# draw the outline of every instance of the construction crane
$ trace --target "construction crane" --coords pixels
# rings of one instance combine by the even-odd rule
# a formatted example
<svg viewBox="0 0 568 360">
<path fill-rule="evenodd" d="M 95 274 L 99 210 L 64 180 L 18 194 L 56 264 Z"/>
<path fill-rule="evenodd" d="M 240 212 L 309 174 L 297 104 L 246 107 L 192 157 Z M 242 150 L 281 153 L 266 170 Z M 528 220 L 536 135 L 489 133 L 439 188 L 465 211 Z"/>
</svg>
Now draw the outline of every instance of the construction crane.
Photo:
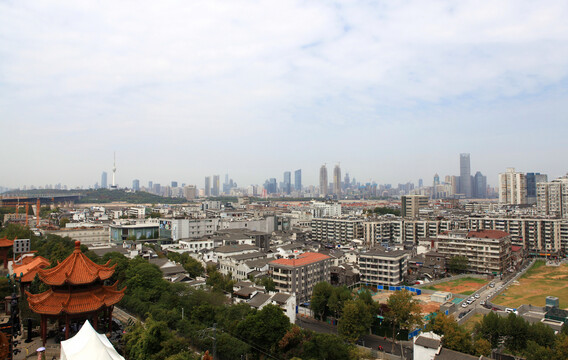
<svg viewBox="0 0 568 360">
<path fill-rule="evenodd" d="M 26 226 L 28 226 L 29 222 L 29 206 L 34 204 L 34 202 L 27 201 L 25 202 L 20 203 L 19 197 L 18 199 L 18 203 L 16 204 L 4 204 L 0 205 L 0 207 L 16 207 L 16 211 L 15 214 L 18 215 L 19 213 L 19 207 L 25 205 L 26 210 L 25 225 Z M 37 218 L 36 227 L 39 226 L 40 218 L 40 198 L 37 198 L 35 203 L 36 205 L 36 216 Z"/>
</svg>

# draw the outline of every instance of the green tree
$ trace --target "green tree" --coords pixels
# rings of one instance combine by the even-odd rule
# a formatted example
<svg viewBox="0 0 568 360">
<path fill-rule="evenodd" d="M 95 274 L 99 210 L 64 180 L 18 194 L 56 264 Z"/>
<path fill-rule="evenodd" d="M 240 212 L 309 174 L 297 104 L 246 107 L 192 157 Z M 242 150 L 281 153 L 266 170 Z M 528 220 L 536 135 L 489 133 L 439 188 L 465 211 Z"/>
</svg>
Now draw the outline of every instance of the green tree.
<svg viewBox="0 0 568 360">
<path fill-rule="evenodd" d="M 333 286 L 326 282 L 320 282 L 314 286 L 311 299 L 310 306 L 316 317 L 323 320 L 329 314 L 328 301 L 333 291 Z"/>
<path fill-rule="evenodd" d="M 59 227 L 61 228 L 65 228 L 67 223 L 70 223 L 70 219 L 65 217 L 64 217 L 60 219 L 59 223 Z"/>
<path fill-rule="evenodd" d="M 528 339 L 528 324 L 522 317 L 518 316 L 513 313 L 510 313 L 505 320 L 504 326 L 505 340 L 505 346 L 509 349 L 514 352 L 518 352 L 524 350 L 526 347 L 526 343 Z"/>
<path fill-rule="evenodd" d="M 491 354 L 491 350 L 492 350 L 491 344 L 488 340 L 483 338 L 478 338 L 480 339 L 476 339 L 473 345 L 473 349 L 475 350 L 475 355 L 478 356 L 488 356 Z"/>
<path fill-rule="evenodd" d="M 369 332 L 369 329 L 372 322 L 373 316 L 370 310 L 370 306 L 364 303 L 364 301 L 359 299 L 354 301 L 352 300 L 345 303 L 343 310 L 343 314 L 338 325 L 338 334 L 347 341 L 354 344 L 361 336 Z"/>
<path fill-rule="evenodd" d="M 474 351 L 471 336 L 463 327 L 459 326 L 457 322 L 453 317 L 447 316 L 444 314 L 438 314 L 427 327 L 427 331 L 433 331 L 437 334 L 443 336 L 442 340 L 445 348 L 466 353 L 471 353 Z"/>
<path fill-rule="evenodd" d="M 476 331 L 479 336 L 486 339 L 490 342 L 492 348 L 496 348 L 499 344 L 503 332 L 501 327 L 503 327 L 501 318 L 494 312 L 490 312 L 489 314 L 485 315 L 480 323 L 476 327 Z"/>
<path fill-rule="evenodd" d="M 448 268 L 450 272 L 455 273 L 461 273 L 465 272 L 468 268 L 468 258 L 465 256 L 454 256 L 452 257 L 451 257 L 448 263 Z"/>
<path fill-rule="evenodd" d="M 250 314 L 243 321 L 238 324 L 237 329 L 238 334 L 249 342 L 255 344 L 267 352 L 274 352 L 278 343 L 286 333 L 290 329 L 291 325 L 288 318 L 279 307 L 269 304 L 260 310 Z"/>
<path fill-rule="evenodd" d="M 410 331 L 417 327 L 422 327 L 423 321 L 419 304 L 413 297 L 412 293 L 406 290 L 400 290 L 402 291 L 397 291 L 390 295 L 387 301 L 388 310 L 385 317 L 392 323 L 392 328 L 393 340 L 395 337 L 396 327 Z"/>
</svg>

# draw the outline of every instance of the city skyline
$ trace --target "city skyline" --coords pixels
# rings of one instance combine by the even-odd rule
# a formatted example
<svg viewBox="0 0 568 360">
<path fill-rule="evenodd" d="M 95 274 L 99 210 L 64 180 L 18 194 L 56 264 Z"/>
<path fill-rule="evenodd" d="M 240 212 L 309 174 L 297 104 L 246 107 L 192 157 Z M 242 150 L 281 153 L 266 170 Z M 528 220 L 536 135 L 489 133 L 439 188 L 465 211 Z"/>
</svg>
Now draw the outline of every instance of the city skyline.
<svg viewBox="0 0 568 360">
<path fill-rule="evenodd" d="M 381 183 L 432 182 L 433 175 L 460 175 L 457 153 L 471 153 L 471 169 L 486 175 L 488 185 L 497 186 L 498 175 L 511 166 L 522 172 L 540 172 L 553 179 L 566 174 L 565 162 L 557 160 L 565 151 L 563 134 L 567 133 L 566 102 L 568 91 L 568 4 L 559 0 L 540 3 L 527 1 L 435 3 L 420 2 L 322 3 L 198 3 L 172 2 L 168 5 L 146 1 L 133 4 L 89 1 L 78 3 L 0 2 L 0 125 L 4 149 L 0 186 L 12 188 L 28 185 L 67 183 L 70 187 L 90 187 L 99 179 L 103 170 L 112 176 L 112 155 L 116 151 L 116 185 L 127 187 L 136 179 L 168 185 L 172 179 L 201 187 L 206 174 L 230 174 L 240 186 L 263 183 L 263 179 L 282 178 L 283 172 L 301 168 L 303 185 L 317 184 L 321 164 L 341 163 L 342 170 L 362 183 L 372 180 Z"/>
</svg>

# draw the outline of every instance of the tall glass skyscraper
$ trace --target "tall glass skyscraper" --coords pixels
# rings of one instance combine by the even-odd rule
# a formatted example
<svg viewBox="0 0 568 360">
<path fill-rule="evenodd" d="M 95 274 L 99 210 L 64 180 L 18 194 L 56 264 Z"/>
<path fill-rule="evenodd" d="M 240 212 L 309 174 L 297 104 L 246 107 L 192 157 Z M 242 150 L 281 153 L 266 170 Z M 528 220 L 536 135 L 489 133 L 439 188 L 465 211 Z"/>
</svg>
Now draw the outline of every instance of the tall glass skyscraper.
<svg viewBox="0 0 568 360">
<path fill-rule="evenodd" d="M 464 195 L 468 198 L 472 198 L 472 183 L 470 165 L 470 153 L 461 153 L 460 156 L 460 183 L 459 181 L 460 187 L 459 192 Z"/>
<path fill-rule="evenodd" d="M 285 194 L 290 194 L 291 192 L 291 172 L 289 171 L 285 171 L 283 177 L 283 189 L 282 189 Z"/>
<path fill-rule="evenodd" d="M 324 197 L 328 195 L 328 175 L 326 166 L 325 164 L 321 166 L 320 171 L 319 177 L 320 187 L 320 195 Z"/>
<path fill-rule="evenodd" d="M 301 169 L 299 169 L 294 172 L 295 178 L 295 180 L 294 187 L 296 191 L 301 191 L 302 189 L 302 174 Z"/>
<path fill-rule="evenodd" d="M 106 189 L 108 187 L 107 180 L 107 173 L 103 171 L 101 177 L 101 188 Z"/>
</svg>

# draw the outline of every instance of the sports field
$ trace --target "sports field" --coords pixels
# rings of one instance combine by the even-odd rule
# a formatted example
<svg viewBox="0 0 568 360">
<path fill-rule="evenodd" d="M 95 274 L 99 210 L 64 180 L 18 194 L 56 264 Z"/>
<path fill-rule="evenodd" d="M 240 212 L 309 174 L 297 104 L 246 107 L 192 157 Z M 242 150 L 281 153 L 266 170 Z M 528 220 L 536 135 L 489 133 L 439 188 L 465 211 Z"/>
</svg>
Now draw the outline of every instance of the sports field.
<svg viewBox="0 0 568 360">
<path fill-rule="evenodd" d="M 544 306 L 546 296 L 555 296 L 559 298 L 560 304 L 560 308 L 564 309 L 568 308 L 568 265 L 552 266 L 546 266 L 544 261 L 537 261 L 519 280 L 517 285 L 511 285 L 508 289 L 504 289 L 502 293 L 491 301 L 497 304 L 515 308 L 525 304 L 529 304 L 537 306 Z"/>
<path fill-rule="evenodd" d="M 455 294 L 459 294 L 470 295 L 472 294 L 488 282 L 488 280 L 470 277 L 462 278 L 434 285 L 428 286 L 423 287 L 423 289 L 439 291 L 450 292 Z"/>
</svg>

